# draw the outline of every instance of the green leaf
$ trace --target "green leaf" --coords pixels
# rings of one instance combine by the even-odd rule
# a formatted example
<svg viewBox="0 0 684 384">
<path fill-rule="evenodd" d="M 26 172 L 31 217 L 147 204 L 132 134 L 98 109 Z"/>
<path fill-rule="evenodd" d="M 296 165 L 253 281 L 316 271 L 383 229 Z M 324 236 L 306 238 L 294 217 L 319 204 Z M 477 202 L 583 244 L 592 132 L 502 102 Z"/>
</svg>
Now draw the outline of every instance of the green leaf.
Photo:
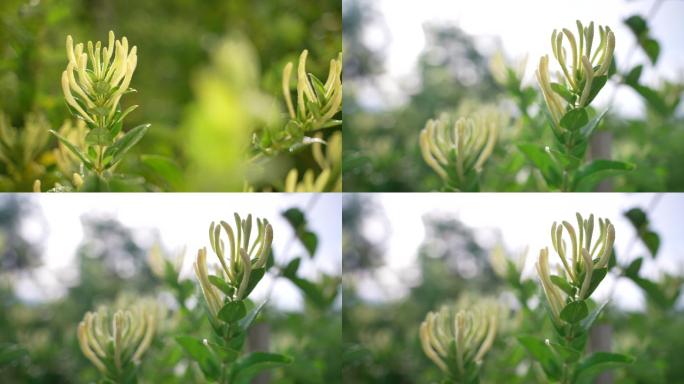
<svg viewBox="0 0 684 384">
<path fill-rule="evenodd" d="M 626 75 L 624 80 L 626 84 L 631 85 L 635 85 L 639 83 L 639 80 L 643 69 L 643 65 L 641 64 L 640 64 L 631 69 L 629 73 Z"/>
<path fill-rule="evenodd" d="M 580 129 L 580 133 L 583 137 L 588 139 L 592 134 L 595 129 L 601 121 L 608 111 L 607 109 L 601 113 L 597 115 L 592 119 L 584 126 Z"/>
<path fill-rule="evenodd" d="M 263 277 L 265 273 L 265 268 L 258 268 L 260 269 L 256 269 L 252 270 L 248 284 L 244 293 L 244 297 L 247 297 L 252 291 Z"/>
<path fill-rule="evenodd" d="M 258 315 L 265 305 L 267 301 L 263 301 L 262 303 L 257 306 L 253 307 L 239 322 L 239 328 L 246 332 L 253 323 Z"/>
<path fill-rule="evenodd" d="M 576 96 L 571 92 L 564 85 L 557 83 L 553 83 L 553 81 L 550 85 L 552 90 L 562 97 L 569 103 L 573 104 L 576 100 Z"/>
<path fill-rule="evenodd" d="M 306 219 L 304 213 L 300 209 L 296 208 L 289 208 L 281 214 L 290 224 L 296 232 L 302 228 L 306 226 Z"/>
<path fill-rule="evenodd" d="M 16 344 L 6 343 L 0 343 L 0 367 L 7 364 L 19 359 L 28 354 L 28 351 L 22 347 Z"/>
<path fill-rule="evenodd" d="M 292 276 L 296 276 L 297 271 L 301 262 L 301 258 L 300 257 L 296 257 L 288 263 L 286 267 L 283 270 L 283 276 L 289 277 Z"/>
<path fill-rule="evenodd" d="M 641 234 L 641 238 L 644 243 L 649 250 L 650 253 L 653 259 L 656 257 L 660 244 L 660 239 L 657 233 L 650 231 L 646 231 Z"/>
<path fill-rule="evenodd" d="M 673 301 L 669 299 L 660 287 L 655 283 L 650 280 L 646 279 L 636 276 L 626 276 L 629 278 L 641 288 L 646 294 L 647 298 L 655 304 L 660 308 L 664 309 L 668 309 L 673 303 Z"/>
<path fill-rule="evenodd" d="M 308 280 L 300 278 L 296 276 L 285 276 L 300 289 L 306 298 L 308 300 L 315 305 L 320 308 L 325 308 L 329 304 L 330 300 L 324 295 L 319 286 Z"/>
<path fill-rule="evenodd" d="M 580 190 L 590 189 L 594 184 L 603 179 L 621 174 L 625 172 L 635 169 L 634 164 L 612 160 L 598 159 L 581 167 L 575 175 L 574 182 L 575 189 Z"/>
<path fill-rule="evenodd" d="M 306 249 L 310 257 L 314 257 L 318 244 L 318 238 L 316 234 L 310 231 L 303 231 L 299 236 L 300 240 Z"/>
<path fill-rule="evenodd" d="M 178 190 L 182 187 L 184 180 L 183 172 L 176 162 L 167 157 L 158 155 L 141 155 L 141 162 L 148 167 L 154 172 L 154 176 L 158 177 L 168 184 L 169 188 L 174 190 Z"/>
<path fill-rule="evenodd" d="M 639 84 L 627 84 L 631 87 L 644 98 L 646 102 L 648 107 L 662 115 L 667 116 L 671 115 L 671 108 L 667 104 L 663 98 L 658 94 L 658 92 L 646 86 Z"/>
<path fill-rule="evenodd" d="M 48 131 L 52 134 L 75 155 L 89 168 L 92 169 L 92 164 L 90 160 L 74 145 L 65 138 L 55 131 L 53 129 Z"/>
<path fill-rule="evenodd" d="M 559 276 L 555 275 L 551 275 L 550 278 L 553 283 L 560 288 L 566 293 L 571 296 L 575 294 L 575 288 L 574 288 L 563 278 Z"/>
<path fill-rule="evenodd" d="M 217 354 L 221 361 L 230 363 L 236 360 L 240 354 L 241 351 L 233 349 L 229 347 L 220 345 L 211 341 L 207 341 L 208 347 L 210 347 L 213 352 Z"/>
<path fill-rule="evenodd" d="M 644 35 L 648 33 L 648 27 L 647 23 L 645 19 L 638 15 L 634 15 L 624 20 L 624 22 L 634 34 L 637 39 L 640 39 Z"/>
<path fill-rule="evenodd" d="M 599 268 L 601 269 L 597 269 L 593 270 L 589 287 L 588 288 L 586 295 L 586 297 L 589 297 L 594 291 L 605 277 L 607 273 L 608 269 L 609 268 Z"/>
<path fill-rule="evenodd" d="M 552 148 L 546 148 L 546 152 L 555 160 L 561 169 L 573 170 L 577 169 L 580 165 L 582 161 L 581 159 L 577 157 L 570 154 L 566 154 Z"/>
<path fill-rule="evenodd" d="M 228 323 L 233 323 L 245 317 L 246 313 L 246 309 L 243 301 L 233 301 L 229 302 L 222 307 L 218 313 L 218 318 Z"/>
<path fill-rule="evenodd" d="M 561 375 L 561 365 L 554 357 L 553 353 L 545 343 L 533 336 L 525 335 L 516 337 L 518 340 L 537 361 L 539 362 L 549 379 L 558 380 Z"/>
<path fill-rule="evenodd" d="M 624 215 L 632 224 L 637 232 L 641 231 L 647 227 L 649 222 L 646 213 L 642 209 L 638 208 L 633 208 L 624 213 Z"/>
<path fill-rule="evenodd" d="M 577 108 L 569 111 L 561 118 L 560 122 L 560 126 L 567 129 L 571 131 L 575 131 L 581 128 L 586 125 L 589 121 L 587 111 L 583 108 Z"/>
<path fill-rule="evenodd" d="M 596 320 L 603 310 L 608 303 L 608 301 L 605 301 L 605 302 L 593 309 L 586 318 L 582 320 L 580 324 L 582 328 L 586 331 L 590 331 L 589 330 L 593 325 Z"/>
<path fill-rule="evenodd" d="M 220 371 L 220 365 L 216 358 L 208 348 L 200 341 L 191 336 L 182 335 L 175 338 L 178 343 L 186 352 L 190 357 L 198 363 L 202 371 L 208 379 L 215 380 L 218 378 Z"/>
<path fill-rule="evenodd" d="M 641 266 L 643 261 L 643 257 L 638 257 L 637 259 L 633 260 L 630 264 L 625 270 L 625 276 L 630 277 L 638 277 Z"/>
<path fill-rule="evenodd" d="M 555 342 L 549 342 L 547 346 L 555 351 L 564 362 L 569 363 L 573 363 L 577 361 L 581 356 L 581 352 L 573 348 L 567 347 Z"/>
<path fill-rule="evenodd" d="M 103 146 L 108 146 L 113 143 L 113 139 L 110 133 L 106 129 L 98 127 L 94 129 L 90 130 L 86 136 L 85 140 L 87 144 Z"/>
<path fill-rule="evenodd" d="M 518 144 L 518 147 L 525 155 L 539 170 L 549 186 L 556 187 L 560 184 L 560 171 L 558 170 L 554 161 L 544 149 L 535 144 L 527 143 Z"/>
<path fill-rule="evenodd" d="M 590 92 L 588 97 L 586 101 L 586 105 L 589 105 L 594 99 L 605 85 L 608 79 L 608 75 L 602 75 L 604 76 L 599 76 L 594 78 L 592 82 Z"/>
<path fill-rule="evenodd" d="M 654 39 L 649 37 L 646 37 L 639 40 L 639 43 L 642 48 L 643 49 L 653 65 L 655 65 L 658 59 L 660 52 L 660 46 L 658 42 Z"/>
<path fill-rule="evenodd" d="M 112 156 L 111 165 L 114 165 L 120 161 L 123 157 L 133 146 L 139 142 L 146 133 L 150 126 L 150 124 L 144 124 L 136 127 L 127 132 L 124 136 L 117 141 L 105 151 L 105 156 Z"/>
<path fill-rule="evenodd" d="M 223 279 L 217 276 L 213 275 L 209 275 L 208 278 L 211 284 L 221 290 L 224 294 L 228 296 L 232 296 L 235 290 L 234 288 L 229 286 Z"/>
<path fill-rule="evenodd" d="M 575 372 L 575 382 L 586 379 L 606 370 L 610 369 L 619 368 L 634 362 L 634 358 L 630 356 L 607 352 L 596 352 L 581 361 L 578 366 Z"/>
<path fill-rule="evenodd" d="M 569 303 L 561 310 L 560 317 L 561 319 L 569 323 L 574 324 L 579 322 L 588 316 L 588 309 L 586 304 L 583 300 L 580 300 Z"/>
<path fill-rule="evenodd" d="M 292 358 L 285 355 L 261 352 L 254 352 L 237 360 L 231 367 L 230 379 L 229 382 L 235 384 L 249 384 L 249 383 L 253 377 L 262 371 L 275 368 L 289 364 L 292 362 Z"/>
</svg>

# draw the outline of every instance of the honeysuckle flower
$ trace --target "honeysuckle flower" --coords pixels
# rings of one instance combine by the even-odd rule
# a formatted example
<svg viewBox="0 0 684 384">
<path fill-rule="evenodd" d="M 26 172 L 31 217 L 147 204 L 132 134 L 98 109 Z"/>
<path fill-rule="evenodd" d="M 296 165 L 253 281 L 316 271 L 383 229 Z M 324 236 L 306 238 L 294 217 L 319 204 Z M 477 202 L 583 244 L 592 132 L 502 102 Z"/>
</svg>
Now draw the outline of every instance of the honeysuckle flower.
<svg viewBox="0 0 684 384">
<path fill-rule="evenodd" d="M 461 117 L 454 122 L 447 114 L 443 114 L 436 120 L 428 120 L 425 127 L 420 133 L 419 140 L 423 159 L 443 180 L 448 181 L 450 172 L 446 168 L 453 168 L 458 182 L 464 182 L 467 174 L 471 171 L 480 172 L 484 163 L 492 153 L 495 145 L 500 127 L 500 116 L 492 111 L 486 109 L 467 118 Z"/>
<path fill-rule="evenodd" d="M 290 85 L 293 63 L 287 63 L 283 70 L 282 89 L 290 119 L 301 127 L 305 132 L 338 125 L 342 122 L 331 119 L 341 110 L 342 96 L 342 84 L 341 80 L 342 64 L 341 54 L 335 59 L 330 60 L 330 66 L 327 79 L 324 84 L 314 76 L 306 72 L 306 62 L 309 50 L 305 50 L 300 54 L 297 72 L 297 91 L 296 110 L 290 94 Z"/>
<path fill-rule="evenodd" d="M 497 331 L 499 312 L 497 303 L 489 299 L 481 299 L 470 307 L 460 309 L 455 306 L 443 306 L 438 312 L 429 312 L 420 326 L 420 339 L 424 353 L 443 371 L 456 379 L 460 379 L 471 376 L 473 370 L 477 371 L 485 355 L 494 342 Z"/>
<path fill-rule="evenodd" d="M 489 62 L 489 69 L 492 76 L 499 85 L 506 87 L 513 85 L 519 86 L 524 74 L 527 63 L 527 56 L 526 56 L 514 63 L 509 64 L 506 60 L 502 51 L 498 49 L 491 58 Z"/>
<path fill-rule="evenodd" d="M 172 262 L 164 253 L 161 246 L 158 242 L 155 242 L 148 252 L 147 263 L 150 269 L 155 276 L 160 279 L 165 279 L 167 271 L 167 264 L 170 266 L 176 278 L 178 277 L 185 255 L 185 247 L 181 252 L 180 251 Z"/>
<path fill-rule="evenodd" d="M 549 59 L 547 55 L 541 57 L 536 75 L 545 100 L 554 122 L 558 125 L 566 107 L 575 108 L 585 107 L 589 104 L 600 88 L 593 84 L 598 81 L 605 83 L 603 76 L 607 77 L 613 57 L 615 45 L 615 35 L 609 27 L 598 26 L 599 40 L 598 46 L 594 46 L 594 22 L 585 27 L 578 19 L 576 23 L 578 34 L 577 38 L 570 30 L 564 28 L 560 31 L 554 30 L 551 37 L 552 52 L 560 67 L 562 75 L 558 75 L 559 83 L 554 87 L 549 74 Z M 569 45 L 570 57 L 563 43 L 565 38 Z"/>
<path fill-rule="evenodd" d="M 335 132 L 328 140 L 325 145 L 323 141 L 321 132 L 314 137 L 318 140 L 312 144 L 312 156 L 322 171 L 316 176 L 314 169 L 307 169 L 304 173 L 302 180 L 299 180 L 299 171 L 295 168 L 291 169 L 286 176 L 284 192 L 312 192 L 341 191 L 342 187 L 341 161 L 342 153 L 342 138 L 340 132 Z M 324 154 L 323 148 L 324 144 L 326 149 Z"/>
<path fill-rule="evenodd" d="M 516 257 L 518 258 L 512 259 L 507 256 L 505 248 L 501 244 L 497 244 L 491 252 L 490 251 L 489 260 L 490 264 L 494 272 L 502 279 L 509 279 L 511 273 L 516 273 L 518 280 L 522 273 L 527 258 L 528 250 L 527 248 Z"/>
<path fill-rule="evenodd" d="M 310 169 L 306 170 L 301 181 L 298 180 L 299 173 L 297 169 L 293 168 L 288 173 L 286 177 L 284 191 L 289 193 L 294 192 L 323 192 L 330 179 L 330 169 L 326 169 L 316 176 L 314 170 Z"/>
<path fill-rule="evenodd" d="M 251 243 L 252 227 L 252 218 L 251 214 L 245 219 L 241 219 L 239 215 L 235 212 L 235 230 L 229 224 L 224 221 L 217 223 L 212 222 L 209 229 L 210 244 L 213 251 L 216 255 L 221 267 L 218 271 L 233 292 L 229 295 L 223 291 L 229 301 L 241 300 L 246 297 L 252 271 L 266 267 L 273 237 L 273 230 L 267 219 L 257 218 L 257 237 Z M 207 248 L 198 249 L 198 255 L 194 267 L 195 272 L 198 279 L 210 312 L 215 318 L 223 304 L 221 291 L 211 283 L 207 266 Z M 226 234 L 229 241 L 229 255 L 226 255 L 225 243 L 221 238 L 222 229 Z"/>
<path fill-rule="evenodd" d="M 129 51 L 128 39 L 124 37 L 120 40 L 115 40 L 114 32 L 110 30 L 108 44 L 105 48 L 100 41 L 95 43 L 88 41 L 87 46 L 80 42 L 74 46 L 73 38 L 69 35 L 66 40 L 66 51 L 68 59 L 67 69 L 62 73 L 61 83 L 64 96 L 69 106 L 75 111 L 77 116 L 90 124 L 91 128 L 98 128 L 109 129 L 137 106 L 131 107 L 115 120 L 114 118 L 121 96 L 128 91 L 132 77 L 137 65 L 137 49 L 134 45 Z"/>
<path fill-rule="evenodd" d="M 554 222 L 551 229 L 552 246 L 558 255 L 562 265 L 559 269 L 559 276 L 566 280 L 572 289 L 572 294 L 564 291 L 552 281 L 549 263 L 549 249 L 545 248 L 541 250 L 536 267 L 545 294 L 555 321 L 559 321 L 559 315 L 565 304 L 567 298 L 573 301 L 587 299 L 592 292 L 592 276 L 595 271 L 607 268 L 612 251 L 615 238 L 615 229 L 610 220 L 599 218 L 598 239 L 594 235 L 594 217 L 592 213 L 586 220 L 578 212 L 576 216 L 577 224 L 576 228 L 567 221 L 560 223 Z M 564 238 L 564 228 L 570 241 L 570 249 Z"/>
<path fill-rule="evenodd" d="M 115 310 L 105 306 L 100 307 L 96 312 L 87 312 L 78 326 L 77 335 L 80 347 L 83 353 L 100 371 L 109 376 L 119 376 L 130 363 L 137 364 L 150 345 L 155 334 L 159 317 L 158 306 L 154 300 L 141 299 L 127 308 Z"/>
</svg>

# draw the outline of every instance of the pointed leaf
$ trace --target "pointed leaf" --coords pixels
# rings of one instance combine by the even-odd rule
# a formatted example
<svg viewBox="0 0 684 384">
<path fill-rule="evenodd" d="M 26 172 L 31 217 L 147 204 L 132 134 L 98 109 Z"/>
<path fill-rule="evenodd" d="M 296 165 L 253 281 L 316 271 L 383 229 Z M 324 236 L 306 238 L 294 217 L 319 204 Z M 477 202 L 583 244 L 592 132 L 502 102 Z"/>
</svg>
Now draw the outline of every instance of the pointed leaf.
<svg viewBox="0 0 684 384">
<path fill-rule="evenodd" d="M 573 324 L 577 323 L 588 316 L 588 309 L 586 304 L 583 300 L 580 300 L 569 303 L 561 310 L 560 317 L 561 319 L 569 323 Z"/>
<path fill-rule="evenodd" d="M 625 172 L 635 169 L 635 164 L 612 160 L 598 159 L 581 167 L 576 174 L 574 180 L 574 184 L 578 190 L 584 190 L 589 188 L 599 181 L 608 177 L 619 175 Z"/>
<path fill-rule="evenodd" d="M 625 366 L 634 362 L 634 358 L 630 356 L 615 353 L 605 352 L 596 352 L 582 360 L 579 364 L 575 373 L 576 382 L 595 375 L 606 370 Z"/>
<path fill-rule="evenodd" d="M 117 141 L 105 151 L 105 156 L 112 156 L 112 160 L 111 165 L 118 163 L 123 157 L 133 146 L 139 142 L 146 133 L 150 126 L 150 124 L 143 124 L 132 129 L 125 134 L 122 138 Z"/>
<path fill-rule="evenodd" d="M 293 360 L 288 356 L 279 354 L 260 352 L 254 352 L 237 360 L 231 367 L 231 378 L 230 383 L 239 384 L 248 384 L 253 377 L 264 370 L 276 368 L 285 365 L 290 364 Z"/>
<path fill-rule="evenodd" d="M 560 122 L 560 126 L 567 129 L 571 131 L 575 131 L 581 128 L 586 125 L 589 121 L 587 111 L 583 108 L 577 108 L 569 111 L 561 118 Z"/>
<path fill-rule="evenodd" d="M 267 302 L 268 301 L 264 301 L 257 306 L 253 307 L 246 315 L 246 316 L 239 321 L 239 326 L 242 330 L 246 332 L 251 326 L 258 315 L 264 307 Z"/>
<path fill-rule="evenodd" d="M 561 365 L 555 358 L 553 353 L 545 343 L 533 336 L 524 335 L 516 337 L 518 340 L 537 361 L 539 362 L 549 379 L 556 380 L 560 378 L 561 374 Z"/>
<path fill-rule="evenodd" d="M 218 313 L 218 318 L 228 323 L 233 323 L 245 317 L 246 313 L 246 309 L 243 301 L 233 301 L 229 302 L 222 307 Z"/>
<path fill-rule="evenodd" d="M 52 134 L 64 145 L 75 155 L 89 168 L 92 168 L 92 164 L 88 158 L 74 145 L 65 138 L 55 131 L 53 129 L 48 131 Z"/>
<path fill-rule="evenodd" d="M 608 301 L 607 301 L 598 306 L 593 310 L 591 312 L 586 318 L 582 320 L 580 324 L 582 328 L 586 331 L 588 331 L 593 325 L 595 321 L 601 313 L 608 303 Z"/>
</svg>

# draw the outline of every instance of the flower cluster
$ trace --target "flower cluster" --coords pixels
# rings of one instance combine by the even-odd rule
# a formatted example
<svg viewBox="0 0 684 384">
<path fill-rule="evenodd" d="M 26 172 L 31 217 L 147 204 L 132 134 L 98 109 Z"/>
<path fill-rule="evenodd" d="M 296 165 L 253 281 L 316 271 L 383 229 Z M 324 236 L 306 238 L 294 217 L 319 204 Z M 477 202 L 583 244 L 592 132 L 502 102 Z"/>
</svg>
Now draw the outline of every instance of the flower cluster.
<svg viewBox="0 0 684 384">
<path fill-rule="evenodd" d="M 421 150 L 424 161 L 446 182 L 461 190 L 468 189 L 466 185 L 473 174 L 478 175 L 483 165 L 492 153 L 496 142 L 501 123 L 500 115 L 492 110 L 486 108 L 470 117 L 462 117 L 454 121 L 449 115 L 443 114 L 437 120 L 429 119 L 419 136 Z"/>
<path fill-rule="evenodd" d="M 609 27 L 598 26 L 599 38 L 598 46 L 594 45 L 594 22 L 585 27 L 578 19 L 577 24 L 578 38 L 569 30 L 564 28 L 560 31 L 554 30 L 551 37 L 551 42 L 553 54 L 561 69 L 562 73 L 557 84 L 552 82 L 549 72 L 549 58 L 547 54 L 540 58 L 536 76 L 553 121 L 558 125 L 566 110 L 566 106 L 570 109 L 585 107 L 590 103 L 607 81 L 615 47 L 615 36 Z M 564 46 L 564 37 L 567 41 L 570 49 L 570 57 Z"/>
<path fill-rule="evenodd" d="M 475 382 L 484 356 L 493 344 L 497 331 L 497 325 L 499 314 L 498 305 L 495 301 L 487 299 L 481 300 L 468 308 L 459 310 L 454 306 L 444 306 L 437 312 L 429 312 L 420 326 L 420 340 L 424 352 L 439 368 L 453 379 L 462 382 Z"/>
<path fill-rule="evenodd" d="M 66 50 L 69 61 L 66 69 L 62 74 L 61 84 L 65 98 L 69 106 L 75 111 L 77 116 L 90 124 L 91 128 L 109 129 L 117 122 L 114 118 L 121 96 L 128 91 L 132 76 L 137 64 L 137 47 L 133 46 L 129 52 L 128 39 L 124 37 L 120 40 L 115 40 L 114 31 L 109 31 L 109 41 L 107 47 L 103 47 L 100 41 L 95 43 L 88 41 L 86 54 L 83 42 L 74 47 L 72 35 L 68 35 L 66 41 Z M 136 107 L 129 108 L 124 115 Z M 118 116 L 120 121 L 124 116 Z"/>
<path fill-rule="evenodd" d="M 149 347 L 153 339 L 158 325 L 159 315 L 158 305 L 152 299 L 140 299 L 127 308 L 114 311 L 110 308 L 105 306 L 100 307 L 96 312 L 87 312 L 84 318 L 78 325 L 77 334 L 80 347 L 83 353 L 106 377 L 116 380 L 121 380 L 134 372 L 135 365 L 139 363 L 142 356 Z"/>
<path fill-rule="evenodd" d="M 88 41 L 87 46 L 80 42 L 74 46 L 73 38 L 69 35 L 66 40 L 66 51 L 68 59 L 66 70 L 62 72 L 61 84 L 66 102 L 73 115 L 85 122 L 87 130 L 85 137 L 85 149 L 82 142 L 74 142 L 54 130 L 50 131 L 88 170 L 93 170 L 101 178 L 106 170 L 112 170 L 123 157 L 144 135 L 150 124 L 144 124 L 123 133 L 123 119 L 138 106 L 131 106 L 122 112 L 120 105 L 121 98 L 125 93 L 133 91 L 129 86 L 137 64 L 137 49 L 134 45 L 130 50 L 127 37 L 115 41 L 114 33 L 110 30 L 108 46 L 104 46 L 100 41 L 95 43 Z"/>
<path fill-rule="evenodd" d="M 341 133 L 336 132 L 328 140 L 325 153 L 323 151 L 322 134 L 316 135 L 317 141 L 312 146 L 312 154 L 315 161 L 322 171 L 316 177 L 313 169 L 307 169 L 304 173 L 302 180 L 299 182 L 299 171 L 295 168 L 291 169 L 287 175 L 284 188 L 285 192 L 311 192 L 342 191 L 342 185 L 341 163 L 342 149 L 342 140 Z"/>
<path fill-rule="evenodd" d="M 291 123 L 297 125 L 302 132 L 306 132 L 339 125 L 340 121 L 331 119 L 341 110 L 342 96 L 342 84 L 341 80 L 342 64 L 341 54 L 337 59 L 331 59 L 327 80 L 323 84 L 315 75 L 306 72 L 306 62 L 309 51 L 305 50 L 300 54 L 297 72 L 297 91 L 296 110 L 293 104 L 290 92 L 290 84 L 293 65 L 290 61 L 283 69 L 282 88 Z"/>
<path fill-rule="evenodd" d="M 239 215 L 235 213 L 235 230 L 223 220 L 218 224 L 211 222 L 209 233 L 211 247 L 218 259 L 221 267 L 216 269 L 219 276 L 210 276 L 207 265 L 207 249 L 203 248 L 199 250 L 194 269 L 198 279 L 210 313 L 216 317 L 226 301 L 239 301 L 245 299 L 263 275 L 270 251 L 273 237 L 273 230 L 267 219 L 257 219 L 257 237 L 251 243 L 252 227 L 253 222 L 251 214 L 245 219 L 241 219 Z M 226 233 L 229 243 L 229 255 L 226 255 L 225 243 L 221 238 L 222 229 Z M 220 297 L 222 292 L 226 300 Z"/>
<path fill-rule="evenodd" d="M 607 219 L 599 219 L 598 238 L 593 237 L 595 228 L 593 214 L 586 220 L 577 212 L 577 229 L 566 220 L 559 224 L 554 222 L 551 232 L 553 248 L 559 256 L 562 266 L 559 270 L 559 275 L 551 275 L 548 258 L 549 253 L 548 248 L 542 249 L 536 266 L 537 271 L 554 320 L 557 324 L 561 319 L 561 314 L 568 302 L 582 301 L 588 298 L 605 276 L 610 259 L 615 239 L 615 230 L 613 224 Z M 564 238 L 564 228 L 570 241 L 570 249 Z"/>
</svg>

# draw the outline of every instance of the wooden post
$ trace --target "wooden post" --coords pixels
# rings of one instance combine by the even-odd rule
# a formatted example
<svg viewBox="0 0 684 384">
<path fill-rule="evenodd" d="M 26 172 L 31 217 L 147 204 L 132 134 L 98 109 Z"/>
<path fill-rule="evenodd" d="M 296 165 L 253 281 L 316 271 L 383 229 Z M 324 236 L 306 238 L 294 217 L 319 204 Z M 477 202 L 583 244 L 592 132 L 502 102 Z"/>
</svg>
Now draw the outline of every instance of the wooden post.
<svg viewBox="0 0 684 384">
<path fill-rule="evenodd" d="M 262 322 L 260 323 L 256 323 L 248 330 L 247 345 L 247 350 L 250 352 L 269 352 L 271 334 L 270 329 L 270 325 Z M 271 382 L 270 373 L 265 372 L 258 375 L 252 380 L 252 384 L 267 384 Z"/>
</svg>

